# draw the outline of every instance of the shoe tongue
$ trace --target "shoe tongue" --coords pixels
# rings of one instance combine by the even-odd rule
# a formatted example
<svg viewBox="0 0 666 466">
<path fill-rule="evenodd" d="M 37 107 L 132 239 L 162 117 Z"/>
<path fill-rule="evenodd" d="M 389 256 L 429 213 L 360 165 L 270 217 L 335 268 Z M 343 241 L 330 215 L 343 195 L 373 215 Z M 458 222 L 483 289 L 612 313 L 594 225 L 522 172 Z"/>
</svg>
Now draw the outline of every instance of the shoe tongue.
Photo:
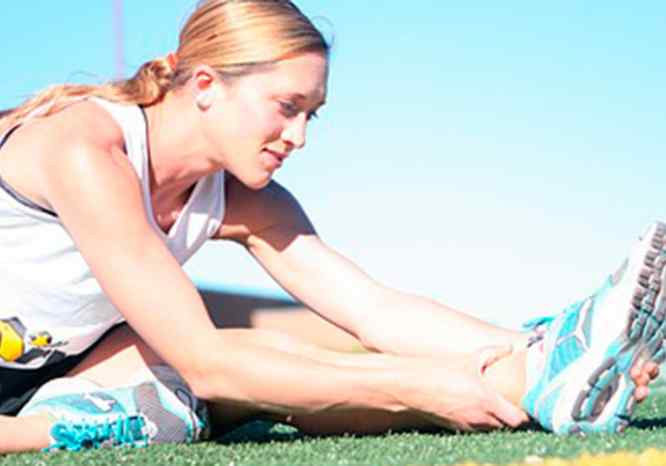
<svg viewBox="0 0 666 466">
<path fill-rule="evenodd" d="M 557 316 L 541 316 L 543 317 L 538 317 L 530 320 L 522 324 L 523 329 L 530 331 L 531 330 L 537 330 L 545 326 L 549 326 L 556 317 Z"/>
<path fill-rule="evenodd" d="M 547 316 L 533 319 L 523 324 L 523 328 L 528 329 L 529 338 L 527 342 L 526 353 L 525 382 L 525 394 L 529 392 L 540 379 L 543 373 L 545 365 L 544 340 L 545 333 L 557 316 Z"/>
</svg>

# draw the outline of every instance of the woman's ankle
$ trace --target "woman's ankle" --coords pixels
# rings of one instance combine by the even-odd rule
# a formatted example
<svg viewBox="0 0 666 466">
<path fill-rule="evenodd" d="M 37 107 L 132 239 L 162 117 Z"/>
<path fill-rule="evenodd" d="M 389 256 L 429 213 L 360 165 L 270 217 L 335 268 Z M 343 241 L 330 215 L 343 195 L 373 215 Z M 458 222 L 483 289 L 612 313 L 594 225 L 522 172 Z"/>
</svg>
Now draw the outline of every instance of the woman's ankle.
<svg viewBox="0 0 666 466">
<path fill-rule="evenodd" d="M 508 356 L 498 360 L 486 367 L 483 376 L 488 386 L 516 406 L 521 407 L 521 401 L 527 390 L 526 383 L 526 374 L 527 352 L 526 345 L 518 341 L 519 345 L 514 345 L 514 351 Z"/>
</svg>

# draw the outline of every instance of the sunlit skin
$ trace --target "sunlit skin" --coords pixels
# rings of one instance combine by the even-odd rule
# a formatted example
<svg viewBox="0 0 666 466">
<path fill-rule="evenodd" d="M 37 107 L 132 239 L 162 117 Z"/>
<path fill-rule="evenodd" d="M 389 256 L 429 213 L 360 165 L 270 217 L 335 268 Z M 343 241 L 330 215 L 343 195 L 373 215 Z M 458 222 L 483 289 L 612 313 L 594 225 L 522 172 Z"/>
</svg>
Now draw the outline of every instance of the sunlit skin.
<svg viewBox="0 0 666 466">
<path fill-rule="evenodd" d="M 178 192 L 181 199 L 187 194 L 185 188 L 191 186 L 198 178 L 216 170 L 225 170 L 251 189 L 260 189 L 266 186 L 275 172 L 285 163 L 287 158 L 305 145 L 307 124 L 325 102 L 327 89 L 328 63 L 326 57 L 319 53 L 304 53 L 279 62 L 264 70 L 228 81 L 206 65 L 197 67 L 189 84 L 183 89 L 169 96 L 160 108 L 148 108 L 149 120 L 158 119 L 160 114 L 182 114 L 182 119 L 161 119 L 154 125 L 162 129 L 154 136 L 153 155 L 156 160 L 154 198 L 160 200 L 160 193 Z M 505 376 L 504 366 L 514 368 L 524 365 L 524 352 L 518 351 L 494 367 L 490 366 L 485 374 L 500 392 L 518 406 L 524 393 L 524 383 Z M 638 401 L 644 400 L 649 392 L 647 384 L 658 375 L 659 367 L 649 362 L 635 366 L 632 375 L 637 385 L 635 396 Z M 181 134 L 189 134 L 188 138 L 177 138 Z M 199 105 L 191 105 L 193 96 Z"/>
<path fill-rule="evenodd" d="M 376 432 L 392 428 L 442 426 L 441 414 L 448 412 L 468 421 L 470 410 L 481 422 L 466 425 L 484 430 L 506 424 L 485 421 L 485 408 L 477 391 L 493 391 L 518 406 L 525 391 L 525 335 L 496 328 L 437 304 L 394 293 L 379 301 L 384 334 L 398 330 L 401 337 L 385 344 L 371 341 L 371 348 L 387 354 L 341 355 L 266 334 L 227 330 L 223 339 L 211 326 L 199 297 L 170 256 L 162 260 L 162 243 L 146 225 L 141 197 L 124 195 L 135 188 L 135 175 L 123 151 L 124 135 L 112 119 L 94 103 L 83 103 L 18 131 L 4 154 L 10 184 L 23 187 L 33 201 L 55 209 L 67 221 L 74 237 L 79 239 L 85 256 L 116 293 L 116 299 L 134 328 L 157 352 L 128 330 L 124 339 L 109 339 L 74 372 L 108 387 L 128 378 L 138 367 L 165 360 L 187 376 L 194 357 L 206 362 L 206 379 L 246 373 L 228 361 L 251 360 L 258 374 L 278 368 L 284 376 L 272 379 L 271 384 L 247 384 L 240 393 L 250 392 L 254 396 L 222 393 L 233 401 L 212 406 L 225 426 L 267 413 L 252 404 L 256 398 L 270 401 L 275 413 L 298 412 L 297 407 L 316 407 L 283 418 L 307 430 L 338 432 L 353 430 Z M 308 227 L 295 221 L 286 228 L 266 231 L 267 215 L 253 216 L 252 209 L 276 172 L 296 150 L 305 146 L 307 123 L 326 100 L 328 63 L 321 53 L 303 53 L 278 62 L 265 70 L 228 81 L 206 65 L 196 66 L 191 80 L 157 105 L 146 108 L 150 149 L 152 208 L 165 232 L 181 210 L 196 180 L 223 169 L 247 188 L 241 190 L 237 181 L 229 183 L 228 213 L 217 237 L 242 242 L 270 273 L 296 274 L 289 291 L 307 303 L 307 298 L 321 305 L 312 306 L 344 329 L 352 314 L 374 312 L 365 292 L 349 306 L 328 304 L 338 299 L 338 290 L 317 289 L 311 278 L 346 278 L 362 291 L 380 292 L 362 273 L 327 250 Z M 347 388 L 357 379 L 348 375 L 362 373 L 363 385 L 384 386 L 397 380 L 418 381 L 418 389 L 409 390 L 411 410 L 372 409 L 357 412 L 359 426 L 348 411 L 328 413 L 312 400 L 310 384 L 288 385 L 291 380 L 302 380 L 302 373 L 315 374 L 310 380 L 328 380 L 333 373 L 341 381 L 328 392 L 316 392 L 323 399 L 333 399 Z M 22 432 L 21 439 L 5 436 L 0 443 L 0 452 L 46 447 L 52 420 L 40 417 L 32 419 L 0 417 L 3 432 Z M 51 147 L 67 147 L 63 128 L 79 128 L 86 149 L 80 158 L 85 162 L 74 168 L 68 151 L 44 150 L 29 144 L 42 140 Z M 642 401 L 648 394 L 647 384 L 660 373 L 657 364 L 637 364 L 632 371 L 636 399 Z M 110 255 L 132 264 L 151 260 L 151 273 L 136 272 L 131 277 L 104 268 Z M 484 359 L 485 371 L 480 375 L 478 343 L 510 347 Z M 68 190 L 67 176 L 72 171 L 85 181 L 66 202 L 59 201 Z M 159 326 L 143 310 L 160 308 L 188 310 L 165 314 Z M 199 336 L 187 353 L 173 347 L 171 337 L 184 342 L 193 334 Z M 275 246 L 286 232 L 295 238 L 286 249 Z M 400 312 L 400 323 L 390 324 L 389 312 L 393 307 Z M 144 232 L 138 255 L 126 252 Z M 285 209 L 270 213 L 270 222 L 285 219 Z M 161 290 L 159 296 L 134 293 L 137 288 Z M 112 214 L 111 221 L 100 223 L 99 210 Z M 110 238 L 105 248 L 97 247 L 96 237 Z M 47 177 L 49 189 L 42 192 L 39 176 Z M 392 356 L 402 350 L 411 357 L 403 360 Z M 85 218 L 80 212 L 86 208 L 95 214 Z M 220 354 L 209 349 L 227 345 Z M 254 234 L 252 245 L 241 240 Z M 307 268 L 315 256 L 317 269 Z M 430 416 L 432 405 L 439 410 Z M 283 390 L 273 388 L 281 382 Z"/>
<path fill-rule="evenodd" d="M 306 141 L 306 127 L 309 119 L 313 118 L 326 97 L 327 61 L 320 53 L 302 54 L 280 62 L 268 69 L 228 83 L 208 75 L 203 69 L 195 74 L 196 84 L 205 96 L 200 122 L 201 131 L 210 145 L 211 152 L 219 156 L 222 166 L 248 187 L 258 189 L 265 187 L 273 174 L 285 161 L 294 150 L 303 148 Z M 236 115 L 244 115 L 243 119 L 238 119 Z"/>
<path fill-rule="evenodd" d="M 307 124 L 325 102 L 327 89 L 328 59 L 321 53 L 312 52 L 295 55 L 248 75 L 227 80 L 209 66 L 201 65 L 195 68 L 192 79 L 182 88 L 168 94 L 161 104 L 147 108 L 149 138 L 151 142 L 151 188 L 156 216 L 164 216 L 166 220 L 173 219 L 186 199 L 192 186 L 202 177 L 223 169 L 251 189 L 260 189 L 266 186 L 275 172 L 285 163 L 291 154 L 305 145 Z"/>
<path fill-rule="evenodd" d="M 250 188 L 259 189 L 266 185 L 273 174 L 293 151 L 304 147 L 306 140 L 306 125 L 325 101 L 328 64 L 325 56 L 315 53 L 299 55 L 279 63 L 265 71 L 253 74 L 228 84 L 204 68 L 195 73 L 197 91 L 207 93 L 201 125 L 211 146 L 211 150 L 218 153 L 225 169 Z M 648 383 L 659 375 L 659 366 L 651 362 L 636 365 L 631 372 L 637 387 L 634 395 L 638 401 L 643 401 L 649 394 Z M 502 393 L 518 406 L 524 393 L 524 384 L 511 380 L 511 386 L 506 386 L 507 376 L 492 376 L 498 372 L 490 371 L 488 376 Z M 247 115 L 252 125 L 246 124 L 232 115 Z M 519 352 L 514 354 L 522 364 L 524 359 Z"/>
</svg>

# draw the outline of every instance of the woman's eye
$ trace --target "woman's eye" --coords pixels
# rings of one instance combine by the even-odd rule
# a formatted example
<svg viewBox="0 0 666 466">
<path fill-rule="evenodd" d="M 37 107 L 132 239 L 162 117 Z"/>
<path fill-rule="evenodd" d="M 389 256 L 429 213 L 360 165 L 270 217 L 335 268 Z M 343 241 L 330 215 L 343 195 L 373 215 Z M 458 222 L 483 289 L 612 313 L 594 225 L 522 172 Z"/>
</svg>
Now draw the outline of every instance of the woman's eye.
<svg viewBox="0 0 666 466">
<path fill-rule="evenodd" d="M 297 106 L 290 102 L 280 101 L 280 106 L 282 111 L 285 116 L 290 117 L 295 117 L 299 112 L 299 108 L 298 110 Z"/>
<path fill-rule="evenodd" d="M 293 118 L 297 116 L 301 113 L 301 109 L 295 104 L 287 101 L 279 101 L 280 108 L 282 113 L 288 118 Z M 319 114 L 315 111 L 307 113 L 307 121 L 314 119 L 319 118 Z"/>
</svg>

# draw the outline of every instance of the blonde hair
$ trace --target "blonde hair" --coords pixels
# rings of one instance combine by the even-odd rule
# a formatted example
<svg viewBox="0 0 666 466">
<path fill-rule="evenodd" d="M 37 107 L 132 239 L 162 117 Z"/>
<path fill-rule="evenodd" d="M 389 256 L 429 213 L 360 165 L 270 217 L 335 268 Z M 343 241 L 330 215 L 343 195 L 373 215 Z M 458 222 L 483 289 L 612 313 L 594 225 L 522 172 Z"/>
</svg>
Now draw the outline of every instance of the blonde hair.
<svg viewBox="0 0 666 466">
<path fill-rule="evenodd" d="M 290 0 L 201 0 L 183 27 L 179 36 L 179 45 L 175 55 L 176 59 L 161 58 L 144 63 L 132 78 L 99 85 L 62 84 L 49 87 L 17 107 L 0 113 L 0 131 L 16 125 L 37 108 L 50 104 L 42 116 L 47 116 L 63 109 L 70 97 L 98 96 L 112 101 L 151 106 L 161 101 L 168 92 L 185 84 L 191 78 L 194 67 L 201 64 L 209 65 L 224 78 L 239 77 L 298 53 L 312 51 L 329 54 L 329 46 L 321 33 L 303 13 Z"/>
</svg>

